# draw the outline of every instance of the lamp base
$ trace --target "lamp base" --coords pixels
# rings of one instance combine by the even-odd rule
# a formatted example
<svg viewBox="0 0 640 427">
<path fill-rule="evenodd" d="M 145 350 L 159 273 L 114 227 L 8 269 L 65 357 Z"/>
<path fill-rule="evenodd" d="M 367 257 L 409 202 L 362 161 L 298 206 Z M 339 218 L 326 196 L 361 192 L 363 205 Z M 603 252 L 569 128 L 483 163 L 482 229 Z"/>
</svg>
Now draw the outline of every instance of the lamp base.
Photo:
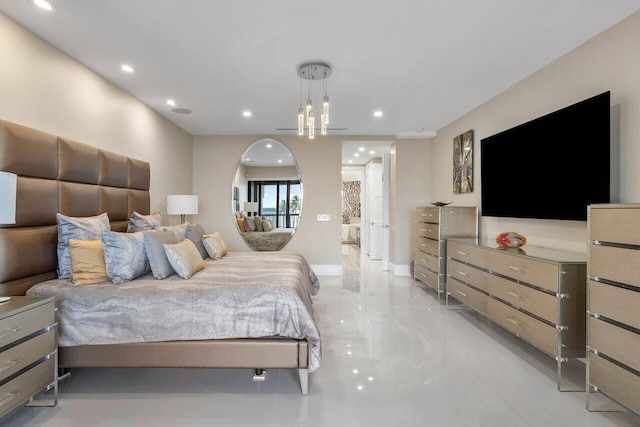
<svg viewBox="0 0 640 427">
<path fill-rule="evenodd" d="M 181 224 L 184 224 L 186 221 L 186 215 L 184 214 L 182 214 L 180 215 L 181 219 Z"/>
</svg>

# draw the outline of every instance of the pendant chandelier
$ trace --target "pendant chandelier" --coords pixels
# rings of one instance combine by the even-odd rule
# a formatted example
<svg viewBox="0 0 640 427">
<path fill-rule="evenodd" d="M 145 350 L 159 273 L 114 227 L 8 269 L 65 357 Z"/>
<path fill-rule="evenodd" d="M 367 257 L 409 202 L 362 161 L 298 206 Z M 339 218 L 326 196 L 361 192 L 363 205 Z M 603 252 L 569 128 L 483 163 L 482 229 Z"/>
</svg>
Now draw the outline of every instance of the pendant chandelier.
<svg viewBox="0 0 640 427">
<path fill-rule="evenodd" d="M 321 80 L 323 84 L 323 99 L 320 117 L 320 129 L 321 135 L 326 135 L 329 122 L 329 98 L 327 92 L 327 79 L 331 74 L 331 68 L 327 63 L 319 62 L 308 62 L 298 66 L 298 75 L 300 78 L 300 105 L 298 111 L 298 135 L 303 136 L 307 128 L 307 134 L 309 139 L 315 139 L 315 133 L 316 119 L 312 99 L 312 84 L 314 81 Z M 308 94 L 306 103 L 304 107 L 302 102 L 303 84 L 303 79 L 308 81 Z"/>
</svg>

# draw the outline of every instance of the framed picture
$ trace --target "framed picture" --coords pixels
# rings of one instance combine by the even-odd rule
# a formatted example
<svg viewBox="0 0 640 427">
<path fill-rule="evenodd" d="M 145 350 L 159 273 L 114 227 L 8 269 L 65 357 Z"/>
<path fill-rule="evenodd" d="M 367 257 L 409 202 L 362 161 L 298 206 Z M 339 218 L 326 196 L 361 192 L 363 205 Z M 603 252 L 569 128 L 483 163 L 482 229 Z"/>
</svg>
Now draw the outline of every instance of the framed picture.
<svg viewBox="0 0 640 427">
<path fill-rule="evenodd" d="M 473 191 L 473 130 L 470 130 L 460 135 L 456 136 L 453 140 L 453 190 L 454 194 L 469 193 Z"/>
</svg>

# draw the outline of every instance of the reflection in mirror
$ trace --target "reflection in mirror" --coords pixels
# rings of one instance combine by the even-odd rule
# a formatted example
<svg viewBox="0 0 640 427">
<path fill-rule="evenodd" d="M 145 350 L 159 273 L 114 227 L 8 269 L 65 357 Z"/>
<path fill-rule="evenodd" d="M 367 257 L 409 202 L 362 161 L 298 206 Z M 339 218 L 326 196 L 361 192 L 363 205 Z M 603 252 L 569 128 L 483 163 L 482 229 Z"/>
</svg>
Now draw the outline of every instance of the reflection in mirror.
<svg viewBox="0 0 640 427">
<path fill-rule="evenodd" d="M 300 173 L 294 157 L 287 147 L 279 141 L 269 138 L 265 138 L 254 142 L 241 157 L 233 180 L 232 195 L 232 207 L 236 220 L 238 230 L 248 245 L 256 251 L 277 251 L 283 248 L 290 240 L 298 225 L 302 209 L 302 185 Z"/>
</svg>

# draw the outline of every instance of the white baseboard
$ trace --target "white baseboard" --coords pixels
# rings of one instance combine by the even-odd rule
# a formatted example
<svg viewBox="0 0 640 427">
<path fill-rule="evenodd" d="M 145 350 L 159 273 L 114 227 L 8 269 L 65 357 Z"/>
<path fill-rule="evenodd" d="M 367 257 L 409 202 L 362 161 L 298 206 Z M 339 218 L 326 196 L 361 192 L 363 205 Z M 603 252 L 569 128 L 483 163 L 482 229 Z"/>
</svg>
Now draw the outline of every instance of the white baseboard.
<svg viewBox="0 0 640 427">
<path fill-rule="evenodd" d="M 312 269 L 317 276 L 340 276 L 343 274 L 343 270 L 342 265 L 311 265 Z"/>
<path fill-rule="evenodd" d="M 396 276 L 411 276 L 410 270 L 410 266 L 408 265 L 393 265 L 393 269 L 395 277 Z"/>
</svg>

